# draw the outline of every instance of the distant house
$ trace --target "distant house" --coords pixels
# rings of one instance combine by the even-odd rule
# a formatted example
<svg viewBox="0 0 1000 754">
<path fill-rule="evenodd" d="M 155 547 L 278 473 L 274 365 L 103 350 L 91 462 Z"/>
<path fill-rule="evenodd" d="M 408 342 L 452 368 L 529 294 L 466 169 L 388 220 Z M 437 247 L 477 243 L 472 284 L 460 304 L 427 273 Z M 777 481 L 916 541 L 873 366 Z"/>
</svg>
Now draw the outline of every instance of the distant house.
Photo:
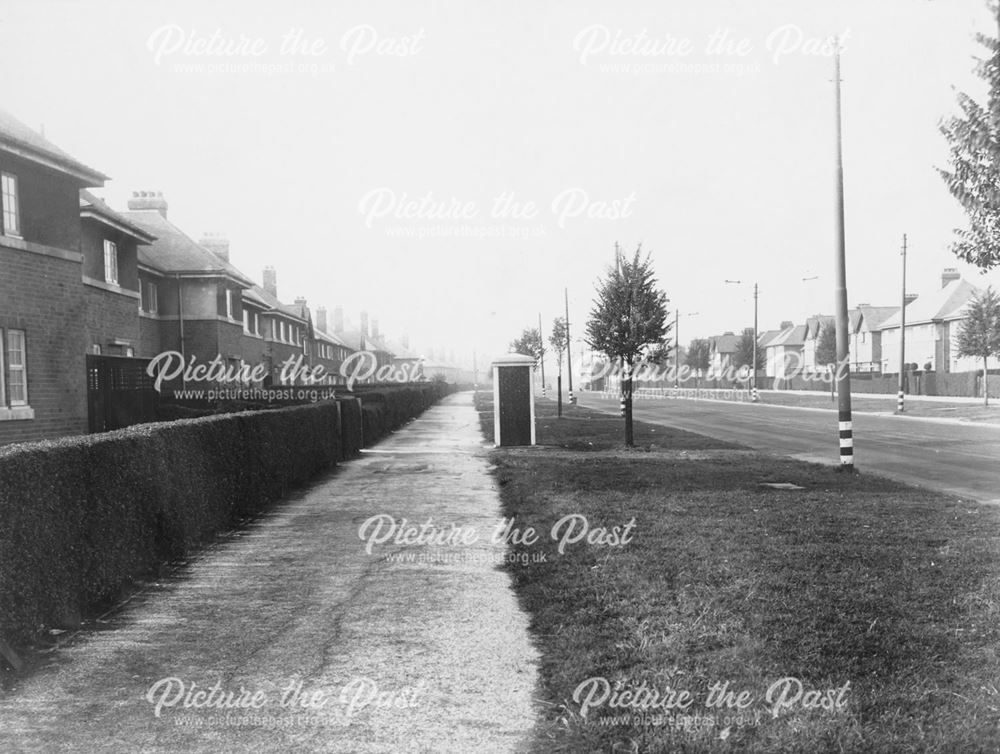
<svg viewBox="0 0 1000 754">
<path fill-rule="evenodd" d="M 346 381 L 342 367 L 352 352 L 350 348 L 337 336 L 330 331 L 327 309 L 321 307 L 316 310 L 314 325 L 314 339 L 312 357 L 313 363 L 323 367 L 328 378 L 327 383 L 337 385 L 342 384 Z"/>
<path fill-rule="evenodd" d="M 816 356 L 822 332 L 826 327 L 835 323 L 835 317 L 831 315 L 815 315 L 806 319 L 802 351 L 802 365 L 806 373 L 825 373 L 827 369 L 827 364 L 818 364 Z"/>
<path fill-rule="evenodd" d="M 708 337 L 710 353 L 710 367 L 709 371 L 718 375 L 735 366 L 735 357 L 738 347 L 739 338 L 732 332 L 727 331 L 723 335 Z"/>
<path fill-rule="evenodd" d="M 411 350 L 408 337 L 404 336 L 398 343 L 391 341 L 386 343 L 386 347 L 391 351 L 393 356 L 392 362 L 399 372 L 418 380 L 423 373 L 422 369 L 423 359 L 419 354 Z"/>
<path fill-rule="evenodd" d="M 945 372 L 964 372 L 982 369 L 981 360 L 957 355 L 956 338 L 961 321 L 965 318 L 968 304 L 979 292 L 978 288 L 962 278 L 954 268 L 946 268 L 942 274 L 940 286 L 916 296 L 905 308 L 905 363 L 916 364 L 918 369 Z M 883 373 L 899 373 L 899 346 L 901 315 L 898 311 L 881 324 L 882 369 Z M 991 368 L 999 366 L 994 358 L 988 363 Z"/>
<path fill-rule="evenodd" d="M 807 329 L 805 325 L 795 325 L 790 322 L 785 322 L 783 327 L 779 334 L 771 338 L 769 342 L 764 346 L 765 354 L 765 373 L 768 378 L 789 378 L 802 371 L 804 343 Z"/>
<path fill-rule="evenodd" d="M 253 286 L 244 296 L 251 304 L 255 317 L 251 316 L 252 321 L 259 319 L 262 347 L 259 359 L 254 359 L 256 354 L 244 353 L 244 359 L 249 363 L 264 363 L 268 371 L 267 385 L 298 384 L 303 381 L 287 366 L 297 363 L 310 367 L 309 345 L 313 337 L 312 323 L 305 299 L 298 299 L 294 305 L 283 304 L 277 296 L 277 275 L 274 267 L 265 267 L 263 274 L 263 286 Z"/>
<path fill-rule="evenodd" d="M 772 342 L 781 335 L 783 329 L 772 329 L 758 333 L 758 348 L 764 355 L 764 363 L 758 365 L 758 369 L 763 369 L 766 376 L 770 377 L 774 375 L 769 370 L 770 364 L 767 357 L 768 347 Z"/>
<path fill-rule="evenodd" d="M 849 329 L 850 337 L 849 346 L 851 370 L 857 372 L 878 372 L 882 370 L 883 363 L 882 354 L 882 326 L 888 318 L 897 313 L 901 307 L 895 306 L 874 307 L 868 304 L 861 304 L 849 312 Z"/>
<path fill-rule="evenodd" d="M 131 357 L 135 355 L 141 339 L 140 324 L 141 297 L 138 264 L 138 247 L 154 243 L 155 237 L 106 205 L 103 201 L 84 189 L 80 194 L 81 237 L 80 246 L 83 257 L 84 311 L 85 347 L 89 354 Z"/>
<path fill-rule="evenodd" d="M 384 367 L 391 367 L 393 363 L 393 354 L 389 347 L 382 341 L 378 326 L 378 321 L 373 318 L 371 329 L 369 329 L 369 317 L 366 311 L 361 312 L 359 329 L 344 329 L 343 312 L 339 306 L 335 309 L 334 324 L 334 335 L 342 341 L 351 351 L 368 353 L 371 360 L 361 371 L 361 373 L 371 372 L 372 376 L 359 381 L 373 383 L 378 381 L 375 374 Z"/>
<path fill-rule="evenodd" d="M 103 186 L 107 176 L 81 163 L 6 112 L 0 111 L 0 314 L 0 444 L 48 438 L 87 431 L 85 287 L 81 240 L 80 189 Z"/>
</svg>

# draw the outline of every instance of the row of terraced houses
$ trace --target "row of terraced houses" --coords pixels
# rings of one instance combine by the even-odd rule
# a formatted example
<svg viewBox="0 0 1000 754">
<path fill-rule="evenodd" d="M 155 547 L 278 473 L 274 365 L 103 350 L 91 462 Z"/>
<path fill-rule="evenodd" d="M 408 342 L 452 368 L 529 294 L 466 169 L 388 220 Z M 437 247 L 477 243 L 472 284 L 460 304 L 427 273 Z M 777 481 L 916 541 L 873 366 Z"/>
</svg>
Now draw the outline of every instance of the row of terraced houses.
<svg viewBox="0 0 1000 754">
<path fill-rule="evenodd" d="M 196 241 L 169 220 L 167 202 L 158 191 L 134 191 L 126 211 L 115 211 L 87 189 L 102 187 L 109 177 L 78 161 L 6 112 L 0 112 L 0 407 L 0 444 L 49 438 L 93 430 L 97 381 L 120 380 L 143 373 L 148 358 L 170 350 L 204 363 L 218 357 L 229 364 L 264 364 L 268 372 L 262 386 L 279 385 L 282 364 L 301 356 L 305 365 L 323 365 L 331 383 L 340 381 L 341 364 L 355 351 L 368 351 L 380 366 L 408 364 L 411 372 L 422 360 L 405 343 L 390 344 L 380 335 L 377 322 L 362 311 L 358 328 L 346 329 L 342 309 L 310 311 L 304 298 L 287 305 L 278 298 L 276 270 L 265 268 L 260 285 L 230 262 L 228 241 L 220 235 L 208 235 Z"/>
</svg>

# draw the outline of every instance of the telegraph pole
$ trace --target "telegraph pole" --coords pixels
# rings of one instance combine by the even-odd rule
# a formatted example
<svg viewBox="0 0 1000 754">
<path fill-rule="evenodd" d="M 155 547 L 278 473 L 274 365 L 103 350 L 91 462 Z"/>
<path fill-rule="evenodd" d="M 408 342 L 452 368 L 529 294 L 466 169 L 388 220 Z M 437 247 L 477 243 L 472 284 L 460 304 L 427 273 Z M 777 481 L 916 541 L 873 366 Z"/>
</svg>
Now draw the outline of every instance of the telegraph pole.
<svg viewBox="0 0 1000 754">
<path fill-rule="evenodd" d="M 905 372 L 905 308 L 907 303 L 906 298 L 906 267 L 907 237 L 904 232 L 901 252 L 902 262 L 902 284 L 900 318 L 899 376 L 898 385 L 898 390 L 897 413 L 904 413 Z"/>
<path fill-rule="evenodd" d="M 568 288 L 564 288 L 565 302 L 565 313 L 566 341 L 567 345 L 566 349 L 567 363 L 568 389 L 568 399 L 570 405 L 575 405 L 575 399 L 573 393 L 572 371 L 571 360 L 571 349 L 570 326 L 568 307 Z"/>
<path fill-rule="evenodd" d="M 758 339 L 758 285 L 755 281 L 754 288 L 754 316 L 753 339 L 753 366 L 752 393 L 752 402 L 758 402 L 757 375 L 758 364 L 757 363 Z"/>
<path fill-rule="evenodd" d="M 837 379 L 841 470 L 854 471 L 853 435 L 850 386 L 847 299 L 846 280 L 846 254 L 844 204 L 844 188 L 842 134 L 840 57 L 840 38 L 835 40 L 835 80 L 836 146 L 836 237 L 837 243 L 835 303 L 836 315 L 836 337 L 838 368 Z"/>
<path fill-rule="evenodd" d="M 679 387 L 679 320 L 680 314 L 679 309 L 675 309 L 675 364 L 674 387 L 676 391 Z"/>
</svg>

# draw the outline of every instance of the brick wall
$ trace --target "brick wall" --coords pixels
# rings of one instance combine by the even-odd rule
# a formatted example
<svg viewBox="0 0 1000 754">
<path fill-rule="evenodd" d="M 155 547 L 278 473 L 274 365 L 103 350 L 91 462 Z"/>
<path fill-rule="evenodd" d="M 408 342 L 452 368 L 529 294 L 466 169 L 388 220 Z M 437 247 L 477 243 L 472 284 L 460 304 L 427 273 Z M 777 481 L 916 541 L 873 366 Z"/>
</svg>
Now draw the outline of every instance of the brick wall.
<svg viewBox="0 0 1000 754">
<path fill-rule="evenodd" d="M 137 356 L 140 337 L 138 307 L 138 302 L 136 298 L 84 284 L 83 310 L 84 340 L 81 346 L 85 353 L 90 351 L 90 346 L 94 344 L 101 345 L 103 355 L 125 355 L 122 349 L 111 346 L 111 340 L 127 340 L 136 350 Z"/>
<path fill-rule="evenodd" d="M 28 401 L 34 412 L 34 419 L 0 421 L 0 444 L 57 437 L 62 435 L 85 433 L 87 428 L 86 387 L 84 347 L 84 294 L 81 282 L 81 262 L 6 247 L 0 238 L 0 328 L 24 329 L 26 336 Z"/>
<path fill-rule="evenodd" d="M 25 240 L 72 251 L 80 251 L 79 187 L 75 180 L 56 172 L 24 161 L 13 155 L 0 151 L 0 170 L 17 175 L 20 204 L 21 235 Z"/>
</svg>

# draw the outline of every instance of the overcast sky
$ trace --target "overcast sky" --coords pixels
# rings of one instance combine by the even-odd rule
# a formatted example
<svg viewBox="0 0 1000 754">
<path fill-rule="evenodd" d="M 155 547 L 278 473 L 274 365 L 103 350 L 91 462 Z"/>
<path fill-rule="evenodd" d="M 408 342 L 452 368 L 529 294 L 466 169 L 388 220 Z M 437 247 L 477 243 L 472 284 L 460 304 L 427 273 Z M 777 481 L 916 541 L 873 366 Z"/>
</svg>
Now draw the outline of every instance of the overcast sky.
<svg viewBox="0 0 1000 754">
<path fill-rule="evenodd" d="M 976 32 L 996 29 L 982 0 L 899 0 L 648 2 L 262 2 L 59 2 L 8 0 L 0 7 L 0 85 L 6 109 L 112 180 L 100 193 L 121 209 L 133 189 L 163 190 L 171 219 L 196 239 L 205 230 L 229 234 L 233 262 L 257 281 L 265 264 L 277 267 L 279 294 L 287 302 L 302 294 L 313 307 L 343 305 L 349 317 L 366 308 L 390 336 L 409 334 L 415 346 L 451 350 L 461 359 L 494 355 L 541 314 L 547 326 L 561 311 L 567 286 L 576 338 L 591 306 L 595 281 L 612 259 L 615 241 L 631 252 L 640 241 L 651 253 L 672 309 L 699 314 L 681 321 L 681 341 L 752 325 L 751 283 L 760 282 L 760 329 L 833 310 L 834 214 L 834 96 L 827 38 L 842 34 L 849 303 L 897 304 L 901 235 L 910 236 L 910 290 L 934 288 L 944 266 L 956 266 L 977 285 L 982 279 L 948 252 L 951 229 L 965 220 L 935 171 L 948 157 L 938 120 L 956 110 L 952 85 L 979 94 L 983 87 L 972 74 Z"/>
</svg>

